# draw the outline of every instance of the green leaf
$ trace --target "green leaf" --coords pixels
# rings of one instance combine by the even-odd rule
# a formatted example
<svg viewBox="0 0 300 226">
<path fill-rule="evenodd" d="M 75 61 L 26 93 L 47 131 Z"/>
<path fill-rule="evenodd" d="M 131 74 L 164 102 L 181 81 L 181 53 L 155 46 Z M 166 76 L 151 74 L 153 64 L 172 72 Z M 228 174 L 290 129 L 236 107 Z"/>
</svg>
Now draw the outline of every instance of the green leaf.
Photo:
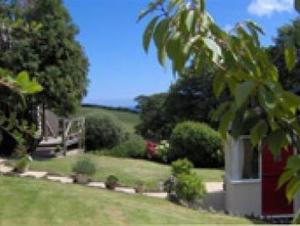
<svg viewBox="0 0 300 226">
<path fill-rule="evenodd" d="M 158 58 L 159 62 L 162 66 L 165 66 L 166 64 L 167 57 L 167 53 L 165 47 L 161 47 L 163 48 L 159 48 L 157 54 L 158 54 Z"/>
<path fill-rule="evenodd" d="M 235 116 L 235 114 L 232 110 L 231 108 L 230 110 L 229 110 L 225 113 L 224 114 L 221 120 L 219 130 L 221 134 L 225 139 L 226 137 L 231 123 Z"/>
<path fill-rule="evenodd" d="M 296 177 L 289 182 L 286 189 L 287 193 L 286 193 L 288 201 L 291 202 L 293 201 L 293 199 L 299 190 L 300 188 L 300 180 L 299 176 L 297 177 Z"/>
<path fill-rule="evenodd" d="M 143 37 L 143 46 L 146 53 L 148 53 L 149 48 L 151 40 L 153 36 L 154 29 L 159 18 L 158 16 L 156 17 L 154 17 L 148 25 L 145 30 Z"/>
<path fill-rule="evenodd" d="M 212 118 L 214 121 L 218 121 L 225 111 L 230 107 L 230 103 L 229 102 L 225 102 L 221 104 L 220 104 L 217 109 L 212 112 Z"/>
<path fill-rule="evenodd" d="M 39 92 L 43 90 L 42 86 L 40 86 L 38 82 L 34 79 L 31 81 L 30 82 L 29 76 L 27 72 L 22 72 L 17 75 L 16 83 L 20 89 L 21 92 L 25 94 L 33 94 Z"/>
<path fill-rule="evenodd" d="M 165 20 L 161 20 L 157 25 L 154 32 L 153 36 L 156 47 L 159 49 L 163 48 L 164 44 L 168 34 L 169 20 L 170 19 L 163 19 Z M 160 51 L 162 51 L 161 49 Z"/>
<path fill-rule="evenodd" d="M 286 65 L 288 70 L 291 71 L 293 70 L 296 64 L 297 60 L 297 48 L 296 50 L 295 46 L 292 46 L 285 48 L 284 52 Z"/>
<path fill-rule="evenodd" d="M 283 186 L 293 178 L 294 174 L 295 173 L 291 170 L 288 170 L 286 171 L 280 176 L 277 188 L 278 189 L 282 188 Z"/>
<path fill-rule="evenodd" d="M 185 23 L 186 25 L 186 27 L 189 33 L 191 31 L 194 23 L 195 17 L 195 12 L 194 10 L 190 10 L 187 15 Z"/>
<path fill-rule="evenodd" d="M 245 103 L 248 99 L 251 93 L 254 91 L 255 87 L 255 83 L 252 81 L 246 81 L 241 84 L 237 85 L 235 92 L 235 99 L 237 107 L 239 108 L 243 105 L 245 104 Z"/>
<path fill-rule="evenodd" d="M 277 100 L 273 92 L 270 91 L 264 88 L 260 88 L 259 93 L 259 101 L 262 107 L 264 107 L 266 111 L 271 111 L 275 109 L 277 104 Z"/>
<path fill-rule="evenodd" d="M 224 91 L 225 87 L 224 75 L 220 73 L 217 73 L 213 81 L 213 90 L 216 97 L 219 97 L 223 91 Z"/>
<path fill-rule="evenodd" d="M 27 84 L 29 80 L 29 76 L 27 72 L 23 71 L 24 72 L 19 73 L 17 76 L 16 82 L 21 86 Z"/>
<path fill-rule="evenodd" d="M 184 55 L 182 46 L 180 38 L 180 33 L 178 32 L 172 37 L 171 37 L 167 43 L 167 54 L 169 57 L 173 62 L 173 71 L 178 72 L 182 71 L 185 65 L 185 55 Z"/>
<path fill-rule="evenodd" d="M 264 138 L 268 131 L 268 125 L 264 120 L 260 120 L 251 130 L 250 134 L 252 145 L 255 146 L 259 143 L 258 142 Z"/>
<path fill-rule="evenodd" d="M 271 151 L 274 156 L 278 156 L 279 155 L 281 150 L 289 144 L 289 139 L 288 141 L 287 135 L 283 130 L 279 129 L 270 134 L 267 139 L 268 144 Z"/>
<path fill-rule="evenodd" d="M 207 48 L 213 53 L 213 57 L 212 58 L 213 62 L 218 63 L 219 58 L 222 56 L 222 49 L 220 47 L 213 39 L 209 38 L 204 38 L 203 41 Z"/>
</svg>

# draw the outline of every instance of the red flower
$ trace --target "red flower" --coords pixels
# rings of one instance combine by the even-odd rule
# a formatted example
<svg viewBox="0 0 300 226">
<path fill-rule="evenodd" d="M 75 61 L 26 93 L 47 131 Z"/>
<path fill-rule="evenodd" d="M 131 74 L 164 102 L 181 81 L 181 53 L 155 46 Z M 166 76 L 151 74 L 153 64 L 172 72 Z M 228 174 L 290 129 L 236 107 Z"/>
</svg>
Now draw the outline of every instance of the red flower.
<svg viewBox="0 0 300 226">
<path fill-rule="evenodd" d="M 152 158 L 155 156 L 157 151 L 156 150 L 157 144 L 151 141 L 147 141 L 146 144 L 146 149 L 147 157 L 151 159 Z"/>
</svg>

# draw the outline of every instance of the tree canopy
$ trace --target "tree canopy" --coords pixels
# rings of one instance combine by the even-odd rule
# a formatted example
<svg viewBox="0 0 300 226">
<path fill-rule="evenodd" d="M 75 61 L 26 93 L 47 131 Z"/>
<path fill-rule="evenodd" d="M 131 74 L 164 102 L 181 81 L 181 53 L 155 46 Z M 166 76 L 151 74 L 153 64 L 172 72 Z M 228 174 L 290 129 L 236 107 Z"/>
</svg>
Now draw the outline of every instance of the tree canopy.
<svg viewBox="0 0 300 226">
<path fill-rule="evenodd" d="M 3 25 L 0 30 L 0 48 L 1 52 L 0 59 L 0 66 L 16 73 L 24 70 L 28 71 L 31 76 L 37 79 L 40 84 L 44 87 L 44 91 L 38 95 L 35 101 L 38 103 L 44 103 L 49 107 L 64 115 L 68 114 L 74 111 L 86 93 L 86 89 L 88 82 L 87 76 L 88 68 L 88 61 L 79 42 L 76 39 L 78 30 L 73 23 L 69 14 L 65 8 L 61 0 L 9 0 L 11 1 L 3 0 L 0 3 L 0 15 Z M 15 22 L 23 24 L 23 26 L 11 26 Z"/>
</svg>

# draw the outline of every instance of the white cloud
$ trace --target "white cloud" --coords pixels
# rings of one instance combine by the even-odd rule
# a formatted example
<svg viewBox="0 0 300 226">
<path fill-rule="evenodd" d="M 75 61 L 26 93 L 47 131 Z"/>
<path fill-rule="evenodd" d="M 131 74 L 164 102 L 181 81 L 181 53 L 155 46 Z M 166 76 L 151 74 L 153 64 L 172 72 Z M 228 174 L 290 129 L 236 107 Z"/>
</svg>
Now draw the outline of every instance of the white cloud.
<svg viewBox="0 0 300 226">
<path fill-rule="evenodd" d="M 293 10 L 293 4 L 294 0 L 252 0 L 248 8 L 248 12 L 255 15 L 260 16 L 270 16 L 274 13 L 287 12 L 292 12 Z"/>
</svg>

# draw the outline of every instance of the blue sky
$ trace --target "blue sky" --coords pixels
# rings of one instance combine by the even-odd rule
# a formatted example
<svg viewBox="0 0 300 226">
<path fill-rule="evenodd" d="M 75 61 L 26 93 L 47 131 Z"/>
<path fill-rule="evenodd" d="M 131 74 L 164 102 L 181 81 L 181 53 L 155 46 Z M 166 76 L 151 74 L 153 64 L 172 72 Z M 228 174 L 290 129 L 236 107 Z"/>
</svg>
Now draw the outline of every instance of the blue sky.
<svg viewBox="0 0 300 226">
<path fill-rule="evenodd" d="M 140 23 L 136 23 L 136 19 L 139 11 L 145 7 L 149 1 L 147 0 L 64 0 L 65 4 L 69 11 L 75 24 L 79 27 L 80 33 L 77 38 L 81 43 L 85 50 L 90 62 L 90 69 L 89 76 L 90 82 L 88 90 L 88 94 L 84 101 L 86 103 L 96 103 L 100 104 L 121 106 L 133 105 L 133 99 L 137 96 L 143 94 L 151 94 L 166 91 L 174 79 L 169 68 L 165 69 L 160 67 L 156 59 L 156 53 L 154 47 L 147 56 L 142 49 L 142 35 L 146 21 Z M 288 22 L 297 15 L 293 10 L 293 0 L 207 0 L 208 10 L 213 16 L 219 25 L 226 29 L 230 29 L 236 22 L 248 19 L 252 19 L 262 26 L 266 32 L 266 36 L 261 38 L 265 45 L 270 44 L 272 39 L 275 35 L 278 27 Z"/>
</svg>

